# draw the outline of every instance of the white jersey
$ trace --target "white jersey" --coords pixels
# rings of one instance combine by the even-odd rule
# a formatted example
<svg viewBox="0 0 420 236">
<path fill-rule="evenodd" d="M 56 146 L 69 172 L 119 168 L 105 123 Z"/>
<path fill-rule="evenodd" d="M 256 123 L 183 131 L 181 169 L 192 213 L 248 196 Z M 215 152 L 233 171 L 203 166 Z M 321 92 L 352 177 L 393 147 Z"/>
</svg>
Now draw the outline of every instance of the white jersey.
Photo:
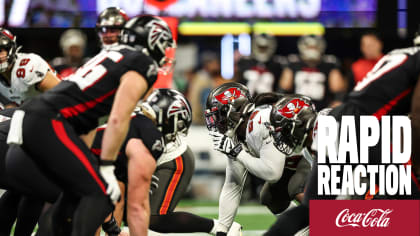
<svg viewBox="0 0 420 236">
<path fill-rule="evenodd" d="M 245 147 L 247 152 L 242 152 L 237 156 L 237 160 L 228 159 L 226 170 L 226 177 L 219 200 L 219 219 L 216 229 L 222 232 L 227 232 L 232 224 L 238 208 L 246 178 L 249 172 L 266 181 L 272 183 L 277 181 L 281 178 L 285 164 L 286 159 L 285 155 L 276 149 L 273 143 L 273 139 L 266 124 L 270 122 L 271 105 L 263 105 L 257 107 L 250 116 L 247 125 Z"/>
<path fill-rule="evenodd" d="M 186 152 L 187 148 L 187 145 L 185 140 L 178 136 L 177 140 L 174 142 L 169 143 L 165 145 L 165 150 L 159 158 L 157 162 L 157 166 L 159 166 L 163 164 L 171 161 L 182 155 L 182 154 Z"/>
<path fill-rule="evenodd" d="M 51 69 L 46 61 L 42 59 L 39 55 L 31 53 L 17 53 L 17 58 L 12 69 L 11 74 L 11 84 L 9 87 L 3 80 L 0 84 L 0 94 L 16 104 L 21 105 L 25 100 L 34 96 L 40 92 L 35 88 L 35 85 L 44 79 L 47 73 Z"/>
<path fill-rule="evenodd" d="M 249 118 L 246 131 L 246 146 L 245 144 L 247 150 L 252 156 L 256 157 L 260 157 L 260 151 L 264 145 L 272 145 L 272 138 L 269 132 L 269 128 L 265 125 L 270 122 L 270 115 L 272 107 L 271 105 L 263 105 L 256 108 L 253 112 Z"/>
</svg>

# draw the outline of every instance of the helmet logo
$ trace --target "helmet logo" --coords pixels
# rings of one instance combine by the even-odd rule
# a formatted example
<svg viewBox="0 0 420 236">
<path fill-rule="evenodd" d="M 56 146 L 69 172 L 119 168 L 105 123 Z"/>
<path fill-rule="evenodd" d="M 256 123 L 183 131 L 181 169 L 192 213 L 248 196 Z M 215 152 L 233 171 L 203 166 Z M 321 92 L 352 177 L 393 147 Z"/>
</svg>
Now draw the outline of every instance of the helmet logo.
<svg viewBox="0 0 420 236">
<path fill-rule="evenodd" d="M 173 116 L 177 114 L 179 114 L 181 115 L 183 119 L 187 120 L 191 119 L 190 116 L 191 112 L 189 109 L 189 107 L 184 100 L 180 98 L 180 99 L 173 102 L 169 107 L 167 115 L 168 117 Z"/>
<path fill-rule="evenodd" d="M 156 20 L 152 20 L 145 26 L 150 27 L 149 42 L 149 47 L 152 49 L 154 49 L 156 45 L 164 52 L 164 46 L 162 45 L 158 45 L 160 41 L 160 39 L 169 39 L 170 37 L 170 33 L 166 27 L 166 26 L 161 24 L 157 21 Z"/>
<path fill-rule="evenodd" d="M 304 100 L 298 99 L 294 99 L 290 101 L 289 101 L 284 107 L 278 110 L 281 115 L 287 118 L 292 118 L 296 115 L 305 107 L 309 107 L 309 103 L 308 105 Z"/>
<path fill-rule="evenodd" d="M 215 96 L 215 97 L 220 103 L 225 104 L 231 103 L 235 100 L 241 97 L 245 97 L 245 95 L 241 93 L 241 91 L 237 88 L 230 88 L 224 92 L 220 94 Z"/>
<path fill-rule="evenodd" d="M 13 41 L 14 41 L 14 36 L 8 31 L 4 29 L 2 31 L 3 35 L 4 35 Z"/>
</svg>

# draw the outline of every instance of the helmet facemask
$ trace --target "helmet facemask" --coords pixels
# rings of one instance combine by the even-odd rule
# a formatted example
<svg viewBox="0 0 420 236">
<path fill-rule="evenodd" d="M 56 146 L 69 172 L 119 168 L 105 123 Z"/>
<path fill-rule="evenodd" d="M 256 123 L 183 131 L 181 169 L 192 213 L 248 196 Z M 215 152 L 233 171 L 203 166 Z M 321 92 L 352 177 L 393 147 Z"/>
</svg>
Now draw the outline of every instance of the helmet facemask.
<svg viewBox="0 0 420 236">
<path fill-rule="evenodd" d="M 228 105 L 224 105 L 220 110 L 216 106 L 211 109 L 207 109 L 205 112 L 205 117 L 206 123 L 208 130 L 213 131 L 218 131 L 218 132 L 223 134 L 227 132 L 228 130 L 228 114 L 230 109 Z"/>
</svg>

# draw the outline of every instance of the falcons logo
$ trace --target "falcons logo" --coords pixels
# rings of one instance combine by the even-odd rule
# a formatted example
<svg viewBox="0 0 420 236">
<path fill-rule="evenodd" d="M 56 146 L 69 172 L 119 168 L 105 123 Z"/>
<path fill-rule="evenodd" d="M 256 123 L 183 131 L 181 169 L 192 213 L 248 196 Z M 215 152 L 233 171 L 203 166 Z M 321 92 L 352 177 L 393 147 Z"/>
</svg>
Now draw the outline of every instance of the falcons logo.
<svg viewBox="0 0 420 236">
<path fill-rule="evenodd" d="M 161 24 L 157 21 L 156 20 L 152 20 L 145 26 L 149 28 L 150 28 L 149 38 L 148 43 L 149 41 L 149 47 L 154 50 L 155 46 L 158 46 L 163 52 L 164 50 L 163 44 L 162 46 L 160 42 L 162 38 L 166 40 L 170 38 L 170 33 L 167 28 L 167 27 Z"/>
<path fill-rule="evenodd" d="M 278 110 L 282 116 L 286 117 L 287 118 L 292 118 L 296 115 L 305 107 L 307 107 L 311 106 L 304 101 L 300 99 L 294 99 L 292 100 L 282 108 Z"/>
<path fill-rule="evenodd" d="M 174 101 L 169 107 L 167 114 L 167 117 L 173 116 L 179 114 L 181 115 L 183 119 L 188 120 L 192 118 L 190 116 L 191 112 L 189 109 L 189 107 L 183 99 L 179 99 L 179 100 Z"/>
<path fill-rule="evenodd" d="M 241 92 L 239 89 L 235 88 L 230 88 L 224 92 L 220 94 L 215 96 L 215 97 L 219 102 L 223 104 L 227 104 L 232 102 L 237 99 L 241 97 L 245 97 Z"/>
</svg>

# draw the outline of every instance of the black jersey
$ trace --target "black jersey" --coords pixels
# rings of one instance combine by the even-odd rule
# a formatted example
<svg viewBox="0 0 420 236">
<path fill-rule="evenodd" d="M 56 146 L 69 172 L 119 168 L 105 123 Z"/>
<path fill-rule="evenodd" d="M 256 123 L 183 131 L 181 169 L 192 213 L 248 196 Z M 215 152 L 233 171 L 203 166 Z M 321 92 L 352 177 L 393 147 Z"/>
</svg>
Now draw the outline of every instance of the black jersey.
<svg viewBox="0 0 420 236">
<path fill-rule="evenodd" d="M 148 56 L 130 47 L 123 45 L 107 50 L 103 50 L 93 58 L 76 71 L 76 73 L 52 89 L 41 95 L 40 98 L 23 106 L 24 110 L 42 111 L 51 110 L 68 121 L 75 129 L 78 134 L 84 134 L 97 127 L 99 118 L 108 114 L 111 110 L 115 94 L 120 83 L 121 76 L 130 71 L 134 71 L 140 74 L 146 79 L 148 86 L 152 86 L 157 77 L 157 64 Z M 41 102 L 41 107 L 37 106 Z M 46 104 L 48 109 L 44 108 Z"/>
<path fill-rule="evenodd" d="M 334 69 L 338 69 L 339 65 L 338 61 L 334 56 L 330 55 L 324 55 L 316 66 L 312 67 L 307 65 L 299 56 L 295 55 L 291 55 L 288 59 L 289 59 L 289 67 L 293 72 L 293 93 L 297 94 L 301 94 L 310 97 L 314 103 L 317 109 L 322 109 L 328 106 L 330 102 L 332 102 L 334 98 L 333 95 L 329 89 L 329 73 Z"/>
<path fill-rule="evenodd" d="M 162 155 L 163 149 L 163 144 L 161 132 L 157 128 L 152 121 L 145 116 L 141 114 L 135 113 L 132 117 L 128 133 L 122 145 L 119 153 L 115 163 L 116 168 L 115 173 L 117 179 L 123 182 L 127 182 L 127 170 L 128 159 L 125 152 L 126 146 L 129 140 L 133 138 L 136 139 L 141 139 L 152 155 L 156 160 Z M 106 125 L 105 125 L 98 128 L 91 150 L 96 156 L 100 157 L 102 140 L 104 132 Z"/>
<path fill-rule="evenodd" d="M 405 114 L 409 114 L 413 89 L 417 82 L 420 72 L 420 47 L 409 47 L 411 48 L 397 49 L 392 51 L 383 57 L 365 77 L 363 80 L 358 83 L 348 97 L 348 102 L 356 105 L 362 115 L 376 115 L 379 119 L 382 115 Z"/>
<path fill-rule="evenodd" d="M 239 82 L 247 86 L 252 96 L 263 93 L 276 91 L 279 89 L 278 85 L 281 74 L 286 64 L 286 59 L 277 55 L 270 60 L 264 63 L 260 62 L 253 58 L 247 57 L 241 58 L 238 62 L 239 78 Z"/>
</svg>

